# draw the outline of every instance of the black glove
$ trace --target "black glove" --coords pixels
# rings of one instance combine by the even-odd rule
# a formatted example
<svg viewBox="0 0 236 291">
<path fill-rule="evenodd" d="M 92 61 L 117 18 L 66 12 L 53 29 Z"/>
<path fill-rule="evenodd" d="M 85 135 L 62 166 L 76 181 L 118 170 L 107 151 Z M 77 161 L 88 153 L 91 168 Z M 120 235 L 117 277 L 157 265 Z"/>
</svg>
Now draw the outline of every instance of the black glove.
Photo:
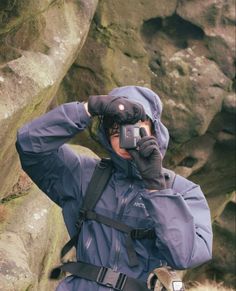
<svg viewBox="0 0 236 291">
<path fill-rule="evenodd" d="M 140 130 L 141 139 L 138 141 L 136 150 L 128 150 L 128 151 L 134 160 L 141 175 L 145 184 L 146 188 L 152 190 L 160 190 L 166 188 L 165 180 L 164 176 L 162 172 L 162 158 L 156 138 L 153 136 L 147 136 L 146 130 L 142 127 Z"/>
<path fill-rule="evenodd" d="M 94 96 L 90 96 L 88 100 L 88 111 L 92 116 L 97 115 L 109 116 L 113 118 L 115 122 L 120 124 L 127 123 L 135 123 L 140 120 L 145 121 L 146 117 L 145 111 L 142 105 L 129 100 L 127 97 L 119 96 L 99 95 Z"/>
</svg>

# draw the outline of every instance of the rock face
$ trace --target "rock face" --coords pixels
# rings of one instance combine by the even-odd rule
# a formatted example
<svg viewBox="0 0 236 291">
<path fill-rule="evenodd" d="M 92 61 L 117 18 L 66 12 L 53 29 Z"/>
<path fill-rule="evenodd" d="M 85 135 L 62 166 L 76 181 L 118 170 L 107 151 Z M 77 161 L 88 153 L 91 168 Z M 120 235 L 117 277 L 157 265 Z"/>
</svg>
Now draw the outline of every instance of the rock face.
<svg viewBox="0 0 236 291">
<path fill-rule="evenodd" d="M 43 113 L 47 110 L 54 97 L 63 78 L 76 58 L 86 38 L 93 15 L 97 5 L 97 0 L 72 0 L 68 1 L 52 0 L 31 1 L 27 0 L 7 0 L 0 3 L 0 135 L 0 165 L 1 169 L 0 184 L 0 290 L 8 291 L 19 290 L 53 290 L 55 284 L 48 280 L 49 269 L 58 262 L 60 249 L 66 238 L 65 228 L 61 218 L 60 210 L 47 199 L 37 188 L 33 187 L 28 179 L 20 174 L 19 162 L 15 148 L 16 130 L 26 122 Z"/>
<path fill-rule="evenodd" d="M 22 173 L 20 181 L 15 188 L 15 196 L 3 199 L 0 209 L 0 290 L 8 291 L 23 290 L 32 290 L 37 291 L 54 290 L 59 281 L 49 280 L 48 277 L 52 268 L 60 265 L 60 250 L 69 238 L 62 218 L 61 209 L 47 198 L 31 181 L 26 175 Z M 98 157 L 86 148 L 71 145 L 72 150 L 77 153 L 89 155 L 94 157 Z M 68 259 L 72 259 L 73 252 L 70 252 Z"/>
<path fill-rule="evenodd" d="M 159 94 L 164 104 L 163 120 L 170 132 L 171 138 L 168 152 L 164 161 L 166 166 L 200 184 L 205 193 L 211 209 L 215 236 L 214 247 L 214 257 L 211 263 L 205 265 L 187 274 L 186 279 L 198 279 L 213 278 L 224 281 L 229 285 L 234 285 L 235 260 L 233 259 L 235 234 L 231 221 L 235 220 L 235 202 L 233 198 L 235 187 L 235 127 L 236 101 L 234 92 L 236 88 L 235 73 L 235 25 L 236 21 L 234 1 L 210 0 L 172 0 L 168 1 L 138 0 L 100 0 L 99 5 L 97 0 L 41 0 L 7 0 L 0 3 L 0 162 L 1 169 L 0 184 L 0 290 L 51 290 L 55 287 L 46 279 L 51 266 L 55 265 L 60 247 L 66 238 L 65 230 L 62 222 L 59 218 L 59 210 L 32 185 L 28 178 L 20 174 L 19 163 L 14 146 L 17 129 L 24 123 L 39 115 L 59 103 L 77 100 L 81 101 L 86 100 L 90 94 L 105 94 L 116 86 L 131 85 L 147 86 Z M 85 133 L 78 142 L 101 154 L 103 150 Z"/>
<path fill-rule="evenodd" d="M 53 264 L 59 264 L 58 258 L 59 258 L 60 247 L 67 239 L 65 228 L 62 218 L 60 209 L 45 197 L 37 187 L 35 186 L 23 196 L 4 204 L 9 214 L 9 218 L 5 227 L 1 230 L 0 239 L 0 290 L 51 290 L 55 283 L 48 280 L 48 275 Z"/>
<path fill-rule="evenodd" d="M 2 197 L 7 196 L 13 184 L 18 179 L 14 172 L 18 167 L 16 161 L 16 154 L 14 146 L 16 131 L 22 124 L 45 111 L 55 95 L 62 79 L 75 59 L 84 42 L 97 4 L 97 0 L 85 1 L 56 1 L 52 0 L 34 1 L 25 0 L 21 1 L 12 1 L 8 0 L 0 4 L 0 110 L 0 145 L 1 149 L 0 158 L 1 163 L 0 192 Z"/>
</svg>

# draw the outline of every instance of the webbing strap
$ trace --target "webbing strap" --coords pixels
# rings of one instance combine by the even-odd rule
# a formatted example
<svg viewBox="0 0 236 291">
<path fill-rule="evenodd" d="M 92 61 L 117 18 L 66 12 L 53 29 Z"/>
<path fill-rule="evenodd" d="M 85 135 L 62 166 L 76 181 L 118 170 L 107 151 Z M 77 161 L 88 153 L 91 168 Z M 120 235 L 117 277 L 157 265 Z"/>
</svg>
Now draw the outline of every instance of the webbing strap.
<svg viewBox="0 0 236 291">
<path fill-rule="evenodd" d="M 96 266 L 85 262 L 77 261 L 79 262 L 72 262 L 66 263 L 53 270 L 51 274 L 51 279 L 55 279 L 54 274 L 58 273 L 57 278 L 60 272 L 68 272 L 74 275 L 87 280 L 93 281 L 102 286 L 113 288 L 113 290 L 120 291 L 147 291 L 149 290 L 146 286 L 145 282 L 143 282 L 134 278 L 129 277 L 125 274 L 118 272 L 116 272 L 109 268 Z"/>
<path fill-rule="evenodd" d="M 72 247 L 76 246 L 77 242 L 78 242 L 79 232 L 77 232 L 77 234 L 70 239 L 63 247 L 61 250 L 60 254 L 61 262 L 63 258 L 72 248 Z"/>
<path fill-rule="evenodd" d="M 97 213 L 93 211 L 87 211 L 85 214 L 86 219 L 89 219 L 94 220 L 100 223 L 116 229 L 122 232 L 126 233 L 125 243 L 126 245 L 126 249 L 128 256 L 129 260 L 129 264 L 131 267 L 134 266 L 138 265 L 138 260 L 133 244 L 132 240 L 131 235 L 132 228 L 129 226 L 117 220 L 115 220 Z"/>
<path fill-rule="evenodd" d="M 85 218 L 91 220 L 95 220 L 98 222 L 106 225 L 116 229 L 122 232 L 129 233 L 131 232 L 132 228 L 129 226 L 119 221 L 103 215 L 97 213 L 93 211 L 86 211 L 85 214 Z"/>
<path fill-rule="evenodd" d="M 102 159 L 96 166 L 89 184 L 86 191 L 84 200 L 81 208 L 80 215 L 76 224 L 77 228 L 77 234 L 72 237 L 63 247 L 60 254 L 61 262 L 63 258 L 69 251 L 70 251 L 73 246 L 76 246 L 81 228 L 83 223 L 83 217 L 81 220 L 81 215 L 83 214 L 83 210 L 86 210 L 93 209 L 99 199 L 105 188 L 111 175 L 112 169 L 112 164 L 111 160 L 107 159 Z"/>
<path fill-rule="evenodd" d="M 133 243 L 132 239 L 151 239 L 155 238 L 155 230 L 153 229 L 134 229 L 126 224 L 120 221 L 113 219 L 90 210 L 91 211 L 88 211 L 84 212 L 84 219 L 94 220 L 100 223 L 116 229 L 122 232 L 126 233 L 125 243 L 128 256 L 129 260 L 129 264 L 130 266 L 134 266 L 138 265 L 138 260 Z"/>
<path fill-rule="evenodd" d="M 102 159 L 96 166 L 93 175 L 89 184 L 87 188 L 82 207 L 82 209 L 86 210 L 93 209 L 98 201 L 111 175 L 112 167 L 112 163 L 110 159 Z"/>
</svg>

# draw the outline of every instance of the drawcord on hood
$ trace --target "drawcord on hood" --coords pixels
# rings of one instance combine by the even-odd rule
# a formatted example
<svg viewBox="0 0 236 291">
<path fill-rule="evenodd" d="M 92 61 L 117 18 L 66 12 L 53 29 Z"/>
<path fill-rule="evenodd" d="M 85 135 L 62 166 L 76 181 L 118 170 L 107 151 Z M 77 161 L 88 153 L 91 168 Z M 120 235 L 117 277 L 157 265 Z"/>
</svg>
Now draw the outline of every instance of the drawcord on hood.
<svg viewBox="0 0 236 291">
<path fill-rule="evenodd" d="M 144 107 L 146 114 L 151 120 L 153 124 L 154 131 L 159 147 L 162 156 L 164 156 L 168 145 L 169 139 L 169 134 L 167 129 L 161 121 L 162 105 L 161 101 L 158 95 L 148 88 L 144 87 L 136 86 L 125 86 L 113 89 L 108 95 L 113 96 L 123 96 L 131 100 L 141 104 Z M 124 159 L 116 154 L 112 148 L 110 143 L 107 137 L 104 129 L 101 123 L 98 129 L 97 135 L 99 141 L 109 153 L 116 169 L 125 177 L 142 179 L 134 162 L 132 160 L 128 160 Z"/>
</svg>

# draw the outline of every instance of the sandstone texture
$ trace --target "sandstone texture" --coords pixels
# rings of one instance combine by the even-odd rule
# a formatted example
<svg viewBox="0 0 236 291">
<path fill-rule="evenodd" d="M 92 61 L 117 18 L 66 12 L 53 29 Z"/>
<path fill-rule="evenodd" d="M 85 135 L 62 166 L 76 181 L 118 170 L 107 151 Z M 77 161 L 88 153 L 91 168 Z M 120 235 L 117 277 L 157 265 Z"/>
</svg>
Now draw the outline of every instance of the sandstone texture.
<svg viewBox="0 0 236 291">
<path fill-rule="evenodd" d="M 48 275 L 53 264 L 59 264 L 59 260 L 60 246 L 66 242 L 67 237 L 61 214 L 61 210 L 55 205 L 35 186 L 22 196 L 5 203 L 4 206 L 8 212 L 8 216 L 7 223 L 1 228 L 0 239 L 0 290 L 4 290 L 8 291 L 15 290 L 52 290 L 56 283 L 48 280 Z"/>
<path fill-rule="evenodd" d="M 7 196 L 11 189 L 13 183 L 17 181 L 17 176 L 15 172 L 19 167 L 16 162 L 16 153 L 14 149 L 14 144 L 16 136 L 16 131 L 22 124 L 46 111 L 56 93 L 61 82 L 67 71 L 75 59 L 84 42 L 97 4 L 97 0 L 85 1 L 57 1 L 53 0 L 33 1 L 26 0 L 20 1 L 14 1 L 8 0 L 0 4 L 0 122 L 0 145 L 1 149 L 0 158 L 1 163 L 0 194 L 1 197 Z"/>
<path fill-rule="evenodd" d="M 97 4 L 97 0 L 65 1 L 45 0 L 41 1 L 17 0 L 8 0 L 0 2 L 0 146 L 1 150 L 0 155 L 1 176 L 0 181 L 0 290 L 8 291 L 35 290 L 54 290 L 56 283 L 48 280 L 48 275 L 51 268 L 59 263 L 59 254 L 61 247 L 66 240 L 67 236 L 60 209 L 45 197 L 20 170 L 19 160 L 15 148 L 16 133 L 18 128 L 28 121 L 47 111 L 54 98 L 60 84 L 65 75 L 77 56 L 86 38 Z"/>
</svg>

